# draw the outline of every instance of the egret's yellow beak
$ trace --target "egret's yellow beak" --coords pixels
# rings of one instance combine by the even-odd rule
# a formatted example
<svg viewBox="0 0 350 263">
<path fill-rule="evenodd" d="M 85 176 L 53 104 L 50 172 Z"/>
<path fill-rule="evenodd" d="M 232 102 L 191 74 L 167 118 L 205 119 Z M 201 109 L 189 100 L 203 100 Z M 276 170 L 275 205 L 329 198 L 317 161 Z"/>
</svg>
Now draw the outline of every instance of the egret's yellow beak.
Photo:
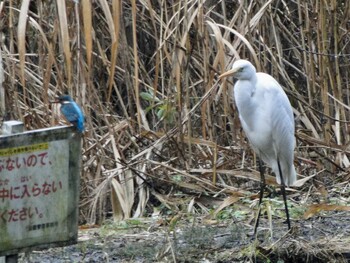
<svg viewBox="0 0 350 263">
<path fill-rule="evenodd" d="M 219 76 L 219 79 L 221 79 L 225 77 L 232 76 L 236 75 L 235 74 L 239 69 L 240 68 L 236 68 L 232 69 L 224 73 Z"/>
</svg>

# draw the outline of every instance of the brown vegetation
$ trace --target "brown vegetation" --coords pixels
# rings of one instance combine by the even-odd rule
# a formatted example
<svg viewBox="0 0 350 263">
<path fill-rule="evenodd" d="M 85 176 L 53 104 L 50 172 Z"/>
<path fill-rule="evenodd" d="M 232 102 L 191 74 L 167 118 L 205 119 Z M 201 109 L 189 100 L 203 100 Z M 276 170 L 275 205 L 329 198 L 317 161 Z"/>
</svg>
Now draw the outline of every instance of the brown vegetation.
<svg viewBox="0 0 350 263">
<path fill-rule="evenodd" d="M 300 181 L 295 196 L 301 193 L 316 192 L 325 197 L 335 184 L 348 189 L 349 144 L 350 5 L 349 1 L 321 1 L 317 0 L 299 1 L 179 1 L 120 1 L 116 0 L 74 1 L 0 1 L 0 73 L 3 66 L 4 74 L 0 76 L 1 118 L 24 120 L 27 130 L 48 127 L 64 122 L 49 101 L 56 95 L 69 92 L 83 108 L 86 115 L 86 131 L 84 138 L 81 201 L 81 222 L 96 222 L 105 217 L 111 206 L 115 220 L 136 217 L 152 212 L 154 206 L 162 205 L 175 211 L 205 211 L 215 203 L 203 196 L 227 198 L 215 213 L 243 197 L 250 197 L 251 179 L 260 180 L 255 166 L 255 158 L 244 137 L 231 98 L 232 81 L 218 82 L 218 75 L 228 69 L 234 60 L 240 57 L 251 60 L 259 70 L 269 73 L 279 81 L 286 91 L 294 108 L 297 130 L 296 167 L 301 179 L 314 176 L 311 180 Z"/>
</svg>

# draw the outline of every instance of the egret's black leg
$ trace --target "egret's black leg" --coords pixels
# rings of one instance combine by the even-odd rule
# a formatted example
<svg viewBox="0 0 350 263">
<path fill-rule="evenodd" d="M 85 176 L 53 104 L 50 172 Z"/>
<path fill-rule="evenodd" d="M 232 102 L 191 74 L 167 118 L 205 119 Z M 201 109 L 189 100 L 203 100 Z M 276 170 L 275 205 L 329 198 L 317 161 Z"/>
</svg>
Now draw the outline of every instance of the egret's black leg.
<svg viewBox="0 0 350 263">
<path fill-rule="evenodd" d="M 260 191 L 259 200 L 258 209 L 258 213 L 256 221 L 254 228 L 254 234 L 256 234 L 259 223 L 259 220 L 261 212 L 261 205 L 264 193 L 265 186 L 265 182 L 264 169 L 263 164 L 261 158 L 259 158 L 259 168 L 261 180 L 260 181 Z"/>
<path fill-rule="evenodd" d="M 287 203 L 286 193 L 285 188 L 284 178 L 283 178 L 281 169 L 279 159 L 277 159 L 279 172 L 281 177 L 281 190 L 284 202 L 285 207 L 285 211 L 287 219 L 288 229 L 290 229 L 291 228 L 289 214 Z"/>
</svg>

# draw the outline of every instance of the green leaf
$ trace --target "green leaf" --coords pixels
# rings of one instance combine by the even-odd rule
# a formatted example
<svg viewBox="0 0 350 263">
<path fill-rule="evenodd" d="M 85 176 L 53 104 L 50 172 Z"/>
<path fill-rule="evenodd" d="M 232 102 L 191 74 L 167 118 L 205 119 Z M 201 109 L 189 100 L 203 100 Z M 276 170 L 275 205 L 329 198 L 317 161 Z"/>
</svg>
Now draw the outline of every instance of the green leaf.
<svg viewBox="0 0 350 263">
<path fill-rule="evenodd" d="M 154 92 L 141 92 L 140 95 L 141 98 L 147 101 L 154 102 L 159 102 L 160 100 L 152 93 Z"/>
</svg>

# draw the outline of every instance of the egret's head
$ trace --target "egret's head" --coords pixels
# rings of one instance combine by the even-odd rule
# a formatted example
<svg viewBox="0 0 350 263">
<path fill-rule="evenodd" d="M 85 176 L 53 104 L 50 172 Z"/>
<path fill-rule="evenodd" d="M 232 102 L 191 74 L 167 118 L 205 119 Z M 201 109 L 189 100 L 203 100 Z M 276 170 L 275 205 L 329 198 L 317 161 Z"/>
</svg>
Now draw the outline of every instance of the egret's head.
<svg viewBox="0 0 350 263">
<path fill-rule="evenodd" d="M 52 102 L 55 103 L 59 103 L 64 104 L 70 102 L 74 101 L 73 100 L 69 95 L 61 95 L 61 96 L 54 98 L 56 99 Z"/>
<path fill-rule="evenodd" d="M 237 79 L 240 80 L 249 80 L 255 75 L 256 71 L 255 67 L 248 61 L 246 60 L 238 60 L 234 62 L 234 63 L 231 70 L 228 71 L 219 76 L 220 79 L 224 77 L 232 76 Z"/>
</svg>

